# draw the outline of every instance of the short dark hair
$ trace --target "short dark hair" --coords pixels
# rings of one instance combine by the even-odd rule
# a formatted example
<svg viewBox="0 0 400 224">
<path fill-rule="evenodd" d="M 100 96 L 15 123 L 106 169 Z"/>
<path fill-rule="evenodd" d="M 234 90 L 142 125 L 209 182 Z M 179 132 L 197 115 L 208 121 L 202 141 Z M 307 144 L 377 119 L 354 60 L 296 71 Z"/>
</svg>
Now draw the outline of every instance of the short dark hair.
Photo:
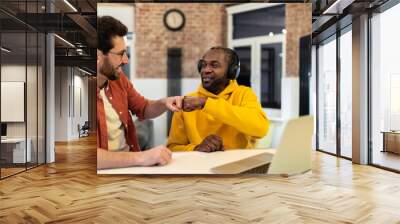
<svg viewBox="0 0 400 224">
<path fill-rule="evenodd" d="M 232 49 L 220 46 L 213 46 L 215 47 L 211 47 L 210 50 L 219 50 L 223 51 L 223 53 L 227 56 L 228 62 L 228 66 L 234 63 L 238 63 L 235 61 L 237 56 L 236 55 L 236 54 Z"/>
<path fill-rule="evenodd" d="M 116 36 L 118 36 L 122 37 L 126 35 L 128 30 L 127 31 L 127 27 L 118 20 L 110 16 L 102 16 L 104 17 L 99 17 L 97 20 L 97 33 L 98 37 L 97 44 L 97 49 L 99 49 L 104 54 L 108 54 L 109 51 L 114 47 L 112 43 L 112 38 Z"/>
</svg>

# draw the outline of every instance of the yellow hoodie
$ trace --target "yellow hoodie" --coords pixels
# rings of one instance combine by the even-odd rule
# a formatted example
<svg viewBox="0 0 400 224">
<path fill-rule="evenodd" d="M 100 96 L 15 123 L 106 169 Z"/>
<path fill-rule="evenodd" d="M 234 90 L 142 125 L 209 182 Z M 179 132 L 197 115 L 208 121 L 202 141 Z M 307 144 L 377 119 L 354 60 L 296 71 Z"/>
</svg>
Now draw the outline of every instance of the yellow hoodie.
<svg viewBox="0 0 400 224">
<path fill-rule="evenodd" d="M 173 116 L 167 147 L 173 151 L 192 151 L 196 145 L 200 144 L 204 138 L 212 134 L 220 136 L 223 140 L 224 149 L 239 149 L 252 148 L 255 138 L 261 138 L 266 135 L 269 127 L 269 122 L 255 94 L 249 87 L 238 85 L 236 80 L 231 80 L 229 85 L 219 94 L 215 95 L 200 86 L 196 92 L 189 94 L 189 96 L 196 96 L 207 97 L 207 100 L 202 110 L 197 110 L 189 112 L 175 112 Z"/>
</svg>

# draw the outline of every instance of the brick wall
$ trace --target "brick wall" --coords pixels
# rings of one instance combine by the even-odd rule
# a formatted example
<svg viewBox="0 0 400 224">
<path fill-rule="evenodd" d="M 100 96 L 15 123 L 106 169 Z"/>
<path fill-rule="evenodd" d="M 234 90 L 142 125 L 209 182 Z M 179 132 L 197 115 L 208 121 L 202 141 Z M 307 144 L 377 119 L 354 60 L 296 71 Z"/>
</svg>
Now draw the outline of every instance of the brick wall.
<svg viewBox="0 0 400 224">
<path fill-rule="evenodd" d="M 136 68 L 136 77 L 141 78 L 166 78 L 167 64 L 167 49 L 174 47 L 182 48 L 182 76 L 187 78 L 192 77 L 198 77 L 196 69 L 196 62 L 205 52 L 209 47 L 217 45 L 226 46 L 227 30 L 227 15 L 224 4 L 216 3 L 207 4 L 195 3 L 186 4 L 182 3 L 161 4 L 157 3 L 135 3 L 135 26 L 136 40 L 135 44 L 137 61 Z M 303 36 L 311 33 L 311 4 L 307 3 L 291 3 L 286 5 L 286 28 L 287 32 L 286 43 L 286 72 L 287 76 L 298 76 L 299 62 L 299 38 Z M 164 14 L 168 9 L 176 8 L 180 10 L 185 14 L 186 20 L 185 26 L 181 31 L 175 32 L 170 31 L 164 26 L 163 19 Z"/>
<path fill-rule="evenodd" d="M 205 52 L 209 48 L 216 45 L 226 46 L 226 14 L 225 7 L 221 4 L 216 3 L 208 4 L 190 3 L 192 4 L 167 4 L 145 3 L 137 3 L 135 6 L 135 23 L 136 43 L 135 43 L 137 62 L 136 67 L 136 77 L 143 78 L 165 78 L 167 69 L 167 48 L 182 48 L 182 77 L 198 77 L 196 66 L 197 61 Z M 181 31 L 175 32 L 170 31 L 164 26 L 163 19 L 164 14 L 168 9 L 176 8 L 180 10 L 185 14 L 186 20 L 185 26 Z"/>
<path fill-rule="evenodd" d="M 286 39 L 286 72 L 287 76 L 299 76 L 299 41 L 300 37 L 311 34 L 311 29 L 312 27 L 311 22 L 312 16 L 311 7 L 312 9 L 311 3 L 291 3 L 286 5 L 286 28 L 287 32 Z"/>
</svg>

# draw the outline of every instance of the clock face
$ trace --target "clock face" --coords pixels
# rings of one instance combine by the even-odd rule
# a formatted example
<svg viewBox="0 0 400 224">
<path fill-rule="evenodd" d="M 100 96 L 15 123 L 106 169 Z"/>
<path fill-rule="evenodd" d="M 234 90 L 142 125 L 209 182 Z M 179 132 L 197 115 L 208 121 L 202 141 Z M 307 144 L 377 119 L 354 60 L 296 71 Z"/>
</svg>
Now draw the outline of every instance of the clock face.
<svg viewBox="0 0 400 224">
<path fill-rule="evenodd" d="M 172 9 L 168 11 L 167 11 L 164 16 L 164 23 L 165 25 L 168 29 L 173 31 L 177 31 L 182 29 L 185 23 L 185 19 L 184 15 L 180 10 L 176 9 Z"/>
</svg>

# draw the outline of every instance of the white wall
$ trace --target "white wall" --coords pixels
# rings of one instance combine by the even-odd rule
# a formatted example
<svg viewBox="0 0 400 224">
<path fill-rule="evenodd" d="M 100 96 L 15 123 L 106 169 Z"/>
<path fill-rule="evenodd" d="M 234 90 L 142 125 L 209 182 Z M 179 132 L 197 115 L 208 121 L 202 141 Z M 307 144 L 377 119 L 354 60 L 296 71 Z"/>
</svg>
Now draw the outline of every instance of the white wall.
<svg viewBox="0 0 400 224">
<path fill-rule="evenodd" d="M 24 82 L 26 85 L 26 108 L 24 104 L 20 109 L 23 115 L 26 109 L 26 120 L 21 122 L 7 122 L 7 137 L 12 138 L 25 138 L 25 134 L 29 140 L 30 144 L 29 148 L 31 149 L 32 161 L 36 162 L 37 154 L 38 153 L 39 163 L 44 163 L 44 115 L 43 111 L 44 107 L 44 97 L 43 80 L 44 74 L 42 74 L 42 68 L 36 66 L 13 64 L 5 64 L 1 66 L 1 75 L 2 81 L 19 82 Z M 2 112 L 13 113 L 12 108 L 8 107 L 1 107 Z M 20 90 L 22 95 L 24 94 L 24 90 Z M 8 96 L 2 96 L 3 98 Z"/>
<path fill-rule="evenodd" d="M 275 148 L 277 147 L 280 141 L 284 127 L 289 120 L 295 118 L 299 116 L 299 77 L 287 77 L 283 76 L 282 79 L 281 104 L 281 110 L 270 109 L 264 108 L 271 125 L 269 132 L 272 132 L 272 138 L 270 147 Z"/>
<path fill-rule="evenodd" d="M 26 72 L 25 69 L 26 69 L 25 65 L 2 65 L 1 68 L 1 81 L 20 81 L 25 82 L 25 76 Z M 33 68 L 32 66 L 28 66 L 28 74 Z"/>
<path fill-rule="evenodd" d="M 72 96 L 74 99 L 74 110 L 72 122 L 71 126 L 72 128 L 71 132 L 72 138 L 78 138 L 79 136 L 78 130 L 77 128 L 78 124 L 83 125 L 85 121 L 88 121 L 88 78 L 80 75 L 84 73 L 79 73 L 79 71 L 75 69 L 74 82 L 74 93 L 73 91 L 74 96 Z"/>
<path fill-rule="evenodd" d="M 55 96 L 55 120 L 56 126 L 55 141 L 68 141 L 79 138 L 78 124 L 83 125 L 88 119 L 88 78 L 81 76 L 83 73 L 76 69 L 72 69 L 71 67 L 56 67 Z M 82 109 L 82 114 L 80 113 L 80 109 Z M 78 107 L 82 106 L 82 108 Z"/>
<path fill-rule="evenodd" d="M 167 96 L 167 79 L 136 79 L 132 82 L 136 90 L 147 99 L 156 100 Z M 167 113 L 166 113 L 157 118 L 153 119 L 154 123 L 154 145 L 166 144 L 167 138 Z M 200 84 L 200 79 L 185 78 L 181 80 L 182 95 L 187 94 L 196 90 Z"/>
<path fill-rule="evenodd" d="M 146 98 L 152 100 L 156 100 L 167 96 L 167 79 L 135 79 L 133 82 L 135 89 L 142 95 Z M 167 113 L 165 113 L 160 116 L 154 119 L 153 118 L 154 132 L 154 145 L 166 144 L 167 136 Z"/>
<path fill-rule="evenodd" d="M 124 25 L 128 27 L 128 31 L 133 33 L 135 29 L 134 10 L 133 4 L 115 3 L 98 3 L 97 6 L 97 15 L 100 16 L 111 16 L 121 21 Z"/>
<path fill-rule="evenodd" d="M 183 95 L 185 95 L 192 92 L 195 92 L 201 84 L 201 82 L 200 78 L 185 78 L 181 80 L 182 85 L 182 90 L 181 90 Z"/>
<path fill-rule="evenodd" d="M 68 102 L 69 98 L 68 93 L 68 83 L 69 85 L 68 76 L 68 67 L 56 67 L 55 70 L 56 75 L 55 78 L 55 141 L 67 141 L 68 137 L 68 130 L 67 119 L 64 117 L 68 117 Z"/>
<path fill-rule="evenodd" d="M 26 82 L 25 78 L 26 74 L 26 68 L 28 72 L 28 74 L 34 73 L 32 72 L 34 71 L 36 75 L 36 68 L 32 67 L 34 66 L 29 66 L 25 67 L 25 65 L 2 65 L 1 68 L 1 80 L 4 81 L 11 81 Z M 25 137 L 25 130 L 26 122 L 7 122 L 7 136 L 10 137 Z M 6 110 L 9 108 L 1 108 L 1 110 Z M 28 98 L 30 94 L 32 96 L 35 94 L 31 94 L 28 93 Z M 30 119 L 28 118 L 28 120 L 32 120 Z"/>
</svg>

